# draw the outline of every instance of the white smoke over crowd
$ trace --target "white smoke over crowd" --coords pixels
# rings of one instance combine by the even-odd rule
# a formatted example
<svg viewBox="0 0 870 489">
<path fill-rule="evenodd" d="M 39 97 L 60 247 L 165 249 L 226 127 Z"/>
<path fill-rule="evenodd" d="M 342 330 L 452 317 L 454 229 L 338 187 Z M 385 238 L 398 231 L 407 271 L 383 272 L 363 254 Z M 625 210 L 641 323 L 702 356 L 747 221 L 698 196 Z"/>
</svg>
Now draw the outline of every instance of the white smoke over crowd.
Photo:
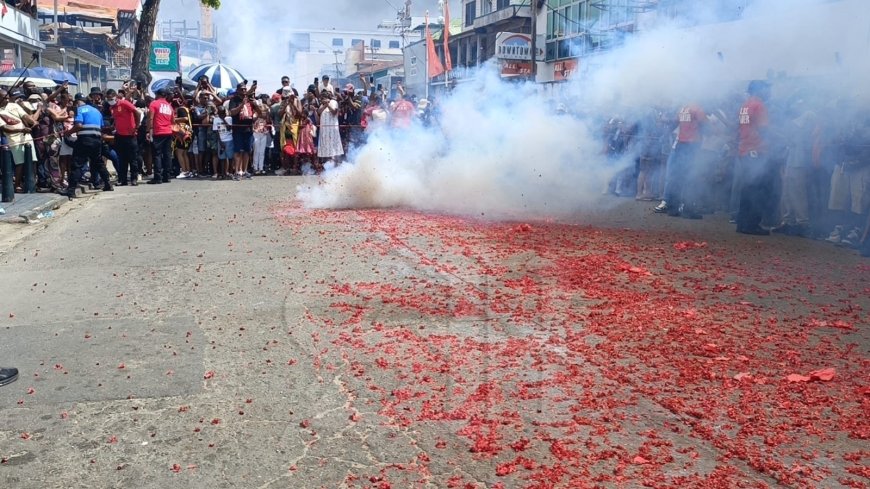
<svg viewBox="0 0 870 489">
<path fill-rule="evenodd" d="M 313 208 L 401 207 L 466 214 L 550 216 L 575 211 L 598 202 L 608 180 L 634 157 L 628 153 L 620 163 L 609 160 L 603 153 L 602 126 L 612 116 L 638 121 L 655 107 L 675 107 L 692 102 L 703 104 L 708 111 L 720 108 L 732 115 L 749 79 L 771 77 L 775 93 L 783 100 L 800 96 L 819 100 L 819 110 L 831 110 L 836 99 L 866 101 L 870 70 L 866 55 L 870 42 L 870 15 L 862 0 L 757 0 L 744 12 L 739 12 L 740 21 L 686 28 L 682 18 L 662 22 L 627 41 L 623 47 L 583 61 L 592 65 L 563 91 L 559 99 L 569 104 L 570 115 L 559 115 L 550 96 L 534 84 L 519 84 L 500 80 L 493 65 L 484 66 L 473 82 L 461 84 L 447 97 L 440 100 L 440 127 L 378 132 L 348 162 L 326 172 L 319 183 L 300 187 L 301 200 Z M 691 12 L 695 19 L 722 14 L 721 9 Z"/>
</svg>

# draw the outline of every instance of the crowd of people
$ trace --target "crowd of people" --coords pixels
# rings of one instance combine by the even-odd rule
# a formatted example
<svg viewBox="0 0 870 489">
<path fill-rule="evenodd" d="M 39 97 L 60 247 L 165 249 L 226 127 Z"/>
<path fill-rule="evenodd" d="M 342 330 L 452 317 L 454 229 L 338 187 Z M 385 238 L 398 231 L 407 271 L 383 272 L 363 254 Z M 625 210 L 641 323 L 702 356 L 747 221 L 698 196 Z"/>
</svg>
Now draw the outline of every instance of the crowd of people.
<svg viewBox="0 0 870 489">
<path fill-rule="evenodd" d="M 13 89 L 0 91 L 0 127 L 4 147 L 10 149 L 15 166 L 15 192 L 25 192 L 24 162 L 32 158 L 37 188 L 42 191 L 56 191 L 74 198 L 76 185 L 85 184 L 107 191 L 113 190 L 106 161 L 116 170 L 117 186 L 136 185 L 144 178 L 148 184 L 170 183 L 175 178 L 251 179 L 254 175 L 319 173 L 329 161 L 339 165 L 350 151 L 364 143 L 368 132 L 379 126 L 407 127 L 416 119 L 428 121 L 434 107 L 428 100 L 407 96 L 400 83 L 393 99 L 383 87 L 362 76 L 358 87 L 350 83 L 336 88 L 327 76 L 315 79 L 301 95 L 285 76 L 278 90 L 261 92 L 256 81 L 240 83 L 234 90 L 218 91 L 204 76 L 193 91 L 185 91 L 179 79 L 175 87 L 160 89 L 152 97 L 131 80 L 118 90 L 93 88 L 88 94 L 71 94 L 66 84 L 51 90 L 40 90 L 28 81 Z"/>
<path fill-rule="evenodd" d="M 787 91 L 788 97 L 772 97 L 770 82 L 753 80 L 744 96 L 737 94 L 706 109 L 692 102 L 675 109 L 655 108 L 631 121 L 616 116 L 604 123 L 603 138 L 608 159 L 617 166 L 605 192 L 658 203 L 654 212 L 674 217 L 701 219 L 704 214 L 720 211 L 728 212 L 739 233 L 762 236 L 777 233 L 798 237 L 820 239 L 839 245 L 858 248 L 863 256 L 870 256 L 870 114 L 850 107 L 848 102 L 840 100 L 834 106 L 820 95 L 815 97 L 802 90 Z"/>
</svg>

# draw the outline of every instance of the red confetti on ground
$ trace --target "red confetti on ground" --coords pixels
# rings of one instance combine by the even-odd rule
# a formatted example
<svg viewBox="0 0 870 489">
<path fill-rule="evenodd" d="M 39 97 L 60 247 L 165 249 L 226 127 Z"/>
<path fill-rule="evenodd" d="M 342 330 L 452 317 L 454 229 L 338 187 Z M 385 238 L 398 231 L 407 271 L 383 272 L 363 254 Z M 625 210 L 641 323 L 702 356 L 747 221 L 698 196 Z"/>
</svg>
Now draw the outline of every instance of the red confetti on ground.
<svg viewBox="0 0 870 489">
<path fill-rule="evenodd" d="M 412 487 L 408 480 L 437 481 L 439 487 L 482 487 L 467 475 L 434 475 L 428 471 L 429 459 L 502 478 L 501 488 L 667 487 L 724 488 L 786 486 L 804 488 L 844 486 L 868 488 L 866 455 L 857 455 L 870 436 L 870 390 L 866 376 L 870 363 L 862 351 L 870 319 L 855 266 L 834 266 L 821 256 L 784 260 L 753 240 L 731 249 L 663 233 L 606 230 L 549 223 L 495 224 L 451 217 L 384 211 L 307 212 L 292 206 L 274 210 L 279 221 L 293 233 L 317 233 L 306 228 L 312 221 L 365 236 L 347 258 L 372 267 L 369 282 L 320 282 L 316 292 L 329 301 L 330 307 L 309 310 L 304 319 L 311 323 L 316 351 L 308 360 L 316 370 L 344 370 L 349 403 L 378 407 L 377 420 L 390 428 L 435 434 L 404 462 L 365 475 L 374 486 Z M 321 233 L 322 247 L 333 246 L 327 233 Z"/>
<path fill-rule="evenodd" d="M 207 380 L 213 378 L 215 374 L 215 372 L 210 370 L 211 371 L 207 371 L 204 375 L 203 378 Z"/>
</svg>

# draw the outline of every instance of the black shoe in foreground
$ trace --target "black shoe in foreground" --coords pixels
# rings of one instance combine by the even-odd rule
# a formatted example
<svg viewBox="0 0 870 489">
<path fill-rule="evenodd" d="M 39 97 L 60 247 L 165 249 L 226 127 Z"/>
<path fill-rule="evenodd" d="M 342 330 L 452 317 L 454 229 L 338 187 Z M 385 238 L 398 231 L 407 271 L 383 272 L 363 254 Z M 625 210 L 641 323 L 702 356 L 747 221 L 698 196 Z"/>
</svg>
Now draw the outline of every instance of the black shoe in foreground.
<svg viewBox="0 0 870 489">
<path fill-rule="evenodd" d="M 162 182 L 161 180 L 153 179 L 146 182 L 146 183 L 150 185 L 157 184 L 161 184 Z"/>
<path fill-rule="evenodd" d="M 14 368 L 0 368 L 0 387 L 11 383 L 18 379 L 18 370 Z"/>
</svg>

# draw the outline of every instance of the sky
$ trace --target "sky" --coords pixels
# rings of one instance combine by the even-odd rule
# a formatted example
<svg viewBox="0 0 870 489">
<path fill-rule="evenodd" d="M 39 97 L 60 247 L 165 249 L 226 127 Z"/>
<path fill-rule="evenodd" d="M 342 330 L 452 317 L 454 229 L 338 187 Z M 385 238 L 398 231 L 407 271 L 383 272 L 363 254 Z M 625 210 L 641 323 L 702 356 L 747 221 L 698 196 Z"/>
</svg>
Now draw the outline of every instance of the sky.
<svg viewBox="0 0 870 489">
<path fill-rule="evenodd" d="M 264 24 L 271 24 L 279 12 L 286 12 L 286 16 L 282 23 L 290 24 L 294 27 L 352 29 L 370 30 L 375 28 L 381 20 L 394 19 L 398 8 L 403 8 L 404 0 L 326 0 L 319 2 L 313 2 L 294 0 L 258 0 L 254 2 L 242 0 L 222 0 L 222 9 L 229 13 L 236 13 L 240 7 L 249 11 L 254 17 L 261 18 Z M 160 20 L 185 20 L 196 22 L 199 18 L 199 0 L 161 0 Z M 428 9 L 433 13 L 438 10 L 438 0 L 414 0 L 412 4 L 412 14 L 416 16 L 421 15 Z M 232 32 L 232 17 L 218 12 L 215 17 L 220 32 L 227 33 Z M 459 15 L 460 1 L 452 0 L 451 11 L 454 17 Z"/>
</svg>

